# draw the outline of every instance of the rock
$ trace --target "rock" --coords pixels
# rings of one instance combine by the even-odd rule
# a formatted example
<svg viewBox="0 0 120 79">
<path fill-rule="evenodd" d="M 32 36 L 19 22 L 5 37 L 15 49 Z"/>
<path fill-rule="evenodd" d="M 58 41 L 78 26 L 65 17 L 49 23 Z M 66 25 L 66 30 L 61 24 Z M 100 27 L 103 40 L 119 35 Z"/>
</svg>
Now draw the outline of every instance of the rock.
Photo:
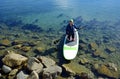
<svg viewBox="0 0 120 79">
<path fill-rule="evenodd" d="M 0 74 L 0 78 L 2 76 L 1 72 Z"/>
<path fill-rule="evenodd" d="M 36 52 L 41 53 L 45 50 L 43 47 L 37 47 L 35 50 Z"/>
<path fill-rule="evenodd" d="M 98 47 L 98 45 L 94 42 L 90 44 L 90 48 L 95 51 Z"/>
<path fill-rule="evenodd" d="M 24 46 L 20 48 L 22 51 L 27 52 L 31 50 L 31 47 L 29 46 Z"/>
<path fill-rule="evenodd" d="M 9 73 L 12 69 L 9 67 L 5 65 L 2 66 L 2 71 L 5 73 Z"/>
<path fill-rule="evenodd" d="M 87 68 L 84 66 L 74 62 L 72 62 L 68 64 L 63 64 L 62 66 L 64 70 L 65 68 L 66 73 L 68 73 L 68 74 L 73 76 L 74 75 L 79 74 L 77 75 L 81 75 L 81 73 L 86 72 L 86 73 L 92 75 L 90 76 L 94 77 L 92 72 Z"/>
<path fill-rule="evenodd" d="M 18 71 L 18 69 L 14 69 L 9 73 L 9 76 L 17 75 L 16 74 Z"/>
<path fill-rule="evenodd" d="M 14 48 L 15 49 L 20 49 L 22 46 L 22 44 L 17 44 L 19 45 L 15 45 Z"/>
<path fill-rule="evenodd" d="M 117 50 L 113 47 L 107 47 L 105 50 L 109 53 L 115 52 Z"/>
<path fill-rule="evenodd" d="M 62 73 L 62 68 L 56 65 L 53 66 L 49 66 L 51 67 L 45 68 L 43 70 L 43 79 L 53 79 L 58 78 L 56 77 Z"/>
<path fill-rule="evenodd" d="M 27 68 L 32 71 L 37 71 L 35 72 L 40 73 L 42 71 L 43 67 L 43 66 L 39 60 L 34 57 L 32 57 L 28 59 Z"/>
<path fill-rule="evenodd" d="M 8 78 L 9 79 L 15 79 L 16 74 L 18 71 L 18 69 L 14 69 L 9 73 Z"/>
<path fill-rule="evenodd" d="M 22 44 L 26 41 L 20 40 L 14 40 L 12 43 L 12 45 L 15 45 Z"/>
<path fill-rule="evenodd" d="M 118 71 L 116 71 L 112 69 L 106 65 L 102 64 L 103 65 L 98 65 L 100 66 L 96 69 L 98 73 L 112 78 L 119 78 L 119 74 Z"/>
<path fill-rule="evenodd" d="M 50 58 L 43 56 L 38 56 L 40 57 L 36 57 L 42 62 L 42 65 L 43 63 L 45 67 L 49 67 L 53 65 L 55 65 L 55 61 Z"/>
<path fill-rule="evenodd" d="M 0 50 L 5 49 L 7 47 L 3 46 L 0 46 Z"/>
<path fill-rule="evenodd" d="M 1 41 L 0 40 L 0 45 L 5 46 L 10 46 L 11 44 L 10 40 L 6 39 L 5 39 Z"/>
<path fill-rule="evenodd" d="M 108 63 L 109 68 L 117 72 L 118 71 L 117 67 L 118 66 L 113 63 Z"/>
<path fill-rule="evenodd" d="M 27 79 L 39 79 L 38 73 L 34 71 L 32 71 L 32 72 L 28 77 Z"/>
<path fill-rule="evenodd" d="M 82 58 L 81 60 L 80 58 L 80 63 L 82 64 L 86 64 L 89 63 L 88 59 L 84 58 Z"/>
<path fill-rule="evenodd" d="M 29 59 L 28 58 L 19 54 L 17 54 L 12 51 L 8 51 L 7 55 L 5 55 L 5 56 L 2 60 L 2 61 L 4 64 L 9 66 L 12 67 L 23 65 L 25 63 L 27 63 L 25 62 Z"/>
<path fill-rule="evenodd" d="M 28 76 L 29 75 L 24 72 L 26 71 L 21 71 L 17 74 L 16 79 L 27 79 Z"/>
</svg>

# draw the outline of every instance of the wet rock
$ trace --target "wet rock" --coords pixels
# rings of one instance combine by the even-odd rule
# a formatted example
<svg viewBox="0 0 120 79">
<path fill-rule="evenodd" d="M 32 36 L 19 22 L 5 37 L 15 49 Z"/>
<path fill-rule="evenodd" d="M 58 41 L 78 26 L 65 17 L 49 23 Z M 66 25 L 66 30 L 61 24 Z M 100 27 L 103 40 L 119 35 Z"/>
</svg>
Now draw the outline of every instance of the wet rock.
<svg viewBox="0 0 120 79">
<path fill-rule="evenodd" d="M 35 52 L 42 53 L 45 49 L 42 47 L 37 47 L 35 50 Z"/>
<path fill-rule="evenodd" d="M 32 72 L 28 77 L 27 79 L 39 79 L 38 73 L 34 71 L 32 71 Z"/>
<path fill-rule="evenodd" d="M 39 60 L 34 57 L 31 57 L 28 59 L 27 68 L 32 71 L 37 71 L 35 72 L 40 73 L 42 71 L 43 67 L 43 66 Z"/>
<path fill-rule="evenodd" d="M 5 49 L 7 47 L 3 46 L 0 46 L 0 50 Z"/>
<path fill-rule="evenodd" d="M 17 44 L 19 45 L 15 45 L 14 48 L 15 49 L 20 49 L 22 46 L 22 44 Z"/>
<path fill-rule="evenodd" d="M 29 46 L 22 46 L 20 49 L 25 52 L 27 52 L 31 50 L 31 47 Z"/>
<path fill-rule="evenodd" d="M 49 67 L 55 65 L 55 61 L 50 58 L 44 56 L 40 56 L 38 57 L 37 57 L 42 63 L 45 67 Z"/>
<path fill-rule="evenodd" d="M 92 43 L 89 45 L 92 51 L 93 49 L 95 51 L 98 47 L 98 45 L 97 44 L 93 42 L 94 43 Z"/>
<path fill-rule="evenodd" d="M 37 57 L 42 63 L 45 67 L 49 67 L 55 65 L 56 62 L 50 58 L 44 56 L 40 56 L 38 57 Z"/>
<path fill-rule="evenodd" d="M 96 69 L 98 73 L 112 78 L 119 78 L 119 74 L 118 71 L 116 71 L 107 66 L 108 65 L 100 64 L 102 65 L 98 65 L 100 66 Z"/>
<path fill-rule="evenodd" d="M 4 64 L 9 66 L 12 67 L 23 65 L 27 60 L 28 58 L 25 57 L 19 54 L 17 54 L 12 51 L 8 51 L 7 55 L 5 55 L 5 56 L 2 60 L 2 61 Z"/>
<path fill-rule="evenodd" d="M 96 57 L 100 57 L 101 55 L 101 51 L 97 50 L 92 54 Z"/>
<path fill-rule="evenodd" d="M 10 73 L 9 72 L 8 79 L 14 79 L 18 71 L 18 69 L 13 69 Z"/>
<path fill-rule="evenodd" d="M 81 58 L 80 61 L 81 64 L 85 64 L 89 63 L 88 59 L 86 58 Z"/>
<path fill-rule="evenodd" d="M 14 40 L 12 43 L 12 45 L 17 45 L 22 44 L 26 41 L 20 40 Z"/>
<path fill-rule="evenodd" d="M 17 75 L 16 74 L 18 71 L 18 69 L 14 69 L 9 73 L 9 76 Z"/>
<path fill-rule="evenodd" d="M 107 47 L 105 50 L 106 52 L 111 53 L 116 51 L 117 50 L 113 47 Z"/>
<path fill-rule="evenodd" d="M 81 75 L 81 73 L 86 72 L 86 73 L 92 75 L 90 76 L 94 77 L 92 72 L 87 68 L 84 66 L 74 62 L 72 62 L 68 64 L 63 64 L 62 66 L 64 70 L 65 68 L 66 73 L 68 73 L 70 75 L 77 75 L 75 74 Z"/>
<path fill-rule="evenodd" d="M 58 78 L 56 77 L 62 73 L 62 68 L 58 66 L 54 65 L 55 66 L 51 66 L 47 68 L 44 68 L 43 71 L 43 79 L 53 79 Z"/>
<path fill-rule="evenodd" d="M 9 66 L 3 65 L 2 70 L 4 73 L 8 73 L 12 70 Z"/>
<path fill-rule="evenodd" d="M 116 71 L 118 71 L 117 66 L 116 64 L 112 63 L 108 63 L 108 67 L 114 71 L 118 72 Z"/>
<path fill-rule="evenodd" d="M 7 39 L 4 39 L 0 41 L 0 45 L 3 46 L 7 46 L 7 47 L 11 45 L 11 41 Z"/>
<path fill-rule="evenodd" d="M 25 71 L 21 71 L 17 74 L 16 79 L 27 79 L 28 75 L 28 73 L 27 75 Z"/>
</svg>

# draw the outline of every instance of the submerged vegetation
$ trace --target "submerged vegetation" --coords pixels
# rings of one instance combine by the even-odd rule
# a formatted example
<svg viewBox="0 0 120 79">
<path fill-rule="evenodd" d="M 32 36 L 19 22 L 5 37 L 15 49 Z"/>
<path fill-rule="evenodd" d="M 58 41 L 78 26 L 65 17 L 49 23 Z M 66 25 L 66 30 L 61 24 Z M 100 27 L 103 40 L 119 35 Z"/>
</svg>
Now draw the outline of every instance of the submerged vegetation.
<svg viewBox="0 0 120 79">
<path fill-rule="evenodd" d="M 25 60 L 31 57 L 35 57 L 34 58 L 30 60 L 32 61 L 36 64 L 36 62 L 40 62 L 43 64 L 42 65 L 40 63 L 36 65 L 40 65 L 42 70 L 44 68 L 50 68 L 48 67 L 44 67 L 46 62 L 48 62 L 47 60 L 41 62 L 41 60 L 37 57 L 40 56 L 45 56 L 54 59 L 50 61 L 53 62 L 60 66 L 60 68 L 58 76 L 54 74 L 54 78 L 56 76 L 61 79 L 68 78 L 72 79 L 73 78 L 86 79 L 107 78 L 114 78 L 112 79 L 120 78 L 120 53 L 120 29 L 120 22 L 112 23 L 108 21 L 104 21 L 102 22 L 95 19 L 89 21 L 85 21 L 81 16 L 76 17 L 78 18 L 74 18 L 75 24 L 78 26 L 83 27 L 79 32 L 80 39 L 79 42 L 79 50 L 78 54 L 76 58 L 70 62 L 65 60 L 62 55 L 62 46 L 64 38 L 65 31 L 66 25 L 68 22 L 66 19 L 61 22 L 59 26 L 61 26 L 60 28 L 56 30 L 53 28 L 49 28 L 46 30 L 44 29 L 40 26 L 34 23 L 39 21 L 39 19 L 36 19 L 33 24 L 27 24 L 22 22 L 22 20 L 16 21 L 12 21 L 8 20 L 4 21 L 0 21 L 0 60 L 0 78 L 4 79 L 8 78 L 10 73 L 15 72 L 13 78 L 16 78 L 16 74 L 20 73 L 22 70 L 22 73 L 25 67 L 26 69 L 26 63 L 24 64 L 25 66 L 21 65 L 18 68 L 11 66 L 11 70 L 8 71 L 10 72 L 6 74 L 4 70 L 3 71 L 3 66 L 5 65 L 9 66 L 6 61 L 2 61 L 4 60 L 6 55 L 6 51 L 13 51 L 18 53 L 16 54 L 22 54 L 20 55 L 25 56 Z M 27 67 L 28 69 L 24 71 L 30 76 L 34 73 L 35 74 L 31 69 L 29 73 L 29 67 Z M 42 77 L 46 76 L 47 69 L 46 71 L 44 70 L 43 74 L 40 74 L 41 70 L 39 73 L 41 78 Z M 64 14 L 60 14 L 55 18 L 59 18 L 64 17 Z M 54 67 L 59 69 L 58 65 Z M 62 72 L 61 70 L 62 67 Z"/>
</svg>

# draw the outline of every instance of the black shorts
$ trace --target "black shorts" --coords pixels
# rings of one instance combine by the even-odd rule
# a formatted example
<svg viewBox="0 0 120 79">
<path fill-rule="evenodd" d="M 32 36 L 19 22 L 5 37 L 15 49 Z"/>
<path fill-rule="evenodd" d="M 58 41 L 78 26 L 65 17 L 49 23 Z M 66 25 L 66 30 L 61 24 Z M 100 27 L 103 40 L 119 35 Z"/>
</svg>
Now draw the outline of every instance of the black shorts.
<svg viewBox="0 0 120 79">
<path fill-rule="evenodd" d="M 71 35 L 73 40 L 74 38 L 74 33 L 72 34 L 68 34 L 68 39 L 70 39 Z"/>
</svg>

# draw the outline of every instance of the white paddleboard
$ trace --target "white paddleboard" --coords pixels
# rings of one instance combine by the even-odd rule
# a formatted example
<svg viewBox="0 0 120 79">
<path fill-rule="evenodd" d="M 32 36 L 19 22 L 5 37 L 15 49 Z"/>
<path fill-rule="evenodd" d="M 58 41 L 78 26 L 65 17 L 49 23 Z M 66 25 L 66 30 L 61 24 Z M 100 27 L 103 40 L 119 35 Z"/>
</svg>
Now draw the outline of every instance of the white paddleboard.
<svg viewBox="0 0 120 79">
<path fill-rule="evenodd" d="M 73 41 L 69 41 L 67 40 L 67 36 L 65 36 L 63 48 L 63 55 L 66 60 L 71 60 L 75 58 L 77 54 L 79 45 L 79 37 L 78 32 L 75 28 L 74 33 L 75 35 L 74 36 L 75 40 Z"/>
</svg>

